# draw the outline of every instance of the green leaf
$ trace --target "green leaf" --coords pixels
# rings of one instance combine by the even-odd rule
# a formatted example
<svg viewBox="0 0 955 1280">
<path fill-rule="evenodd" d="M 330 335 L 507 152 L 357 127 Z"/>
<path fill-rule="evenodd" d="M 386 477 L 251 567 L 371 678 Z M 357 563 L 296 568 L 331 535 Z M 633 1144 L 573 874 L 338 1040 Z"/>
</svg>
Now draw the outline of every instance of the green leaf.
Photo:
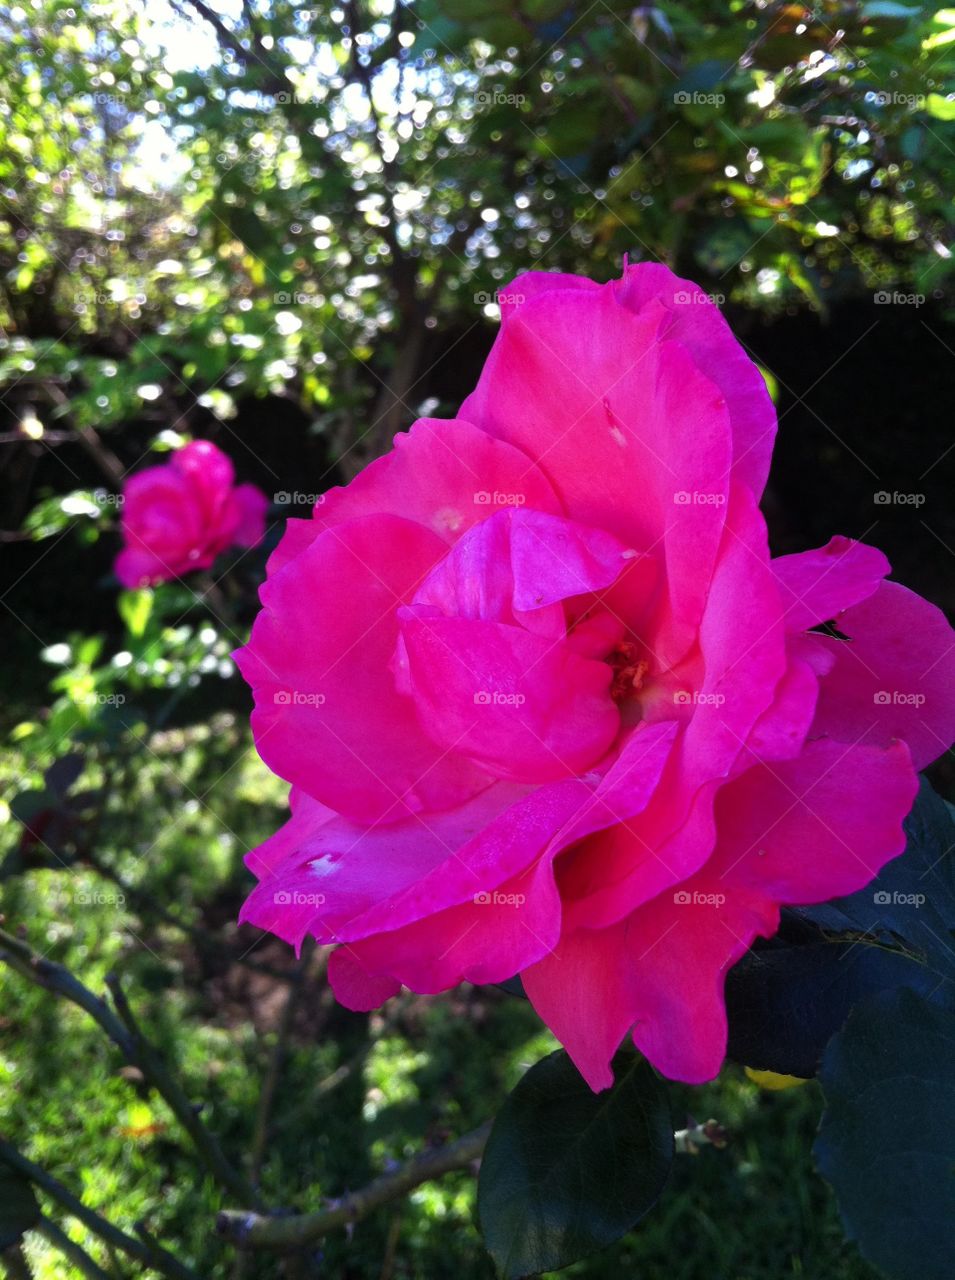
<svg viewBox="0 0 955 1280">
<path fill-rule="evenodd" d="M 878 991 L 908 986 L 940 1002 L 955 1000 L 955 984 L 917 956 L 857 937 L 848 941 L 806 935 L 798 941 L 777 937 L 768 944 L 751 951 L 729 972 L 726 989 L 729 1036 L 728 1056 L 743 1065 L 806 1078 L 814 1076 L 828 1041 L 844 1024 L 853 1006 Z"/>
<path fill-rule="evenodd" d="M 927 95 L 926 108 L 931 116 L 944 121 L 950 121 L 955 120 L 955 98 L 948 97 L 935 93 Z"/>
<path fill-rule="evenodd" d="M 673 1126 L 665 1088 L 644 1059 L 631 1053 L 619 1053 L 614 1061 L 615 1083 L 609 1090 L 594 1094 L 564 1051 L 559 1051 L 535 1064 L 520 1081 L 497 1116 L 482 1162 L 478 1190 L 478 1210 L 485 1243 L 505 1277 L 518 1277 L 563 1267 L 612 1243 L 633 1227 L 656 1202 L 666 1181 L 673 1155 Z"/>
<path fill-rule="evenodd" d="M 40 1211 L 32 1184 L 15 1171 L 0 1165 L 0 1252 L 17 1243 L 25 1232 L 33 1227 L 39 1219 Z"/>
<path fill-rule="evenodd" d="M 139 639 L 144 634 L 152 612 L 154 595 L 151 589 L 141 589 L 122 592 L 118 599 L 118 610 L 131 636 Z"/>
<path fill-rule="evenodd" d="M 955 1256 L 955 1013 L 939 1008 L 906 989 L 879 994 L 856 1008 L 844 1029 L 830 1043 L 819 1075 L 828 1103 L 815 1149 L 819 1169 L 834 1187 L 847 1230 L 866 1258 L 899 1280 L 950 1280 Z"/>
</svg>

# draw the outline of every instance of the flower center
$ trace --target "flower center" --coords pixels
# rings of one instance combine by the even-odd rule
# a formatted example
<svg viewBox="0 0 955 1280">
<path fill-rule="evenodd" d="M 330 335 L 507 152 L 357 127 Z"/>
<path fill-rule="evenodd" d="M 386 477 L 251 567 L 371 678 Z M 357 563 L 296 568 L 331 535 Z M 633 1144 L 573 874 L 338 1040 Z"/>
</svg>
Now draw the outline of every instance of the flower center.
<svg viewBox="0 0 955 1280">
<path fill-rule="evenodd" d="M 637 645 L 633 642 L 624 640 L 615 645 L 606 659 L 614 672 L 610 693 L 612 700 L 618 704 L 636 696 L 642 688 L 649 665 L 645 658 L 641 657 Z"/>
</svg>

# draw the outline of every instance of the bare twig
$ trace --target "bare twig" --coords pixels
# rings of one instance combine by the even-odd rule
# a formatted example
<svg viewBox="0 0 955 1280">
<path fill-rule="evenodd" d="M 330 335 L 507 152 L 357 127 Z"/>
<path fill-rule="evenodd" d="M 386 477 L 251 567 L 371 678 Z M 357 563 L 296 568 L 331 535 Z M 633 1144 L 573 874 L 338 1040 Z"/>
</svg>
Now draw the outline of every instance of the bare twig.
<svg viewBox="0 0 955 1280">
<path fill-rule="evenodd" d="M 107 979 L 116 1007 L 116 1013 L 106 1001 L 97 996 L 63 966 L 36 954 L 26 942 L 0 929 L 0 959 L 36 985 L 68 999 L 86 1011 L 100 1026 L 132 1065 L 137 1066 L 149 1082 L 166 1102 L 190 1137 L 204 1163 L 217 1182 L 240 1202 L 258 1204 L 258 1196 L 236 1164 L 225 1157 L 216 1139 L 202 1122 L 196 1109 L 168 1068 L 160 1055 L 141 1033 L 117 978 L 113 976 Z"/>
<path fill-rule="evenodd" d="M 11 1144 L 0 1136 L 0 1160 L 29 1179 L 37 1189 L 45 1193 L 107 1243 L 172 1280 L 198 1280 L 197 1275 L 179 1262 L 172 1254 L 153 1243 L 148 1245 L 128 1235 L 86 1205 L 50 1174 L 28 1159 Z"/>
<path fill-rule="evenodd" d="M 42 1216 L 35 1229 L 42 1235 L 60 1252 L 68 1259 L 78 1273 L 90 1280 L 111 1280 L 109 1273 L 99 1266 L 83 1248 L 77 1244 L 53 1221 L 46 1216 Z"/>
<path fill-rule="evenodd" d="M 382 1175 L 367 1186 L 336 1201 L 327 1208 L 303 1214 L 281 1217 L 272 1217 L 251 1211 L 226 1210 L 218 1215 L 216 1231 L 241 1248 L 295 1249 L 318 1239 L 338 1228 L 360 1220 L 376 1209 L 407 1194 L 416 1187 L 450 1172 L 467 1168 L 482 1154 L 492 1123 L 487 1123 L 452 1143 L 423 1153 L 396 1170 Z"/>
<path fill-rule="evenodd" d="M 222 1187 L 238 1198 L 258 1204 L 258 1196 L 237 1165 L 226 1158 L 215 1138 L 202 1122 L 197 1110 L 170 1072 L 162 1058 L 141 1032 L 117 975 L 111 974 L 106 980 L 120 1019 L 132 1038 L 134 1056 L 132 1060 L 165 1100 L 189 1135 L 206 1166 Z"/>
</svg>

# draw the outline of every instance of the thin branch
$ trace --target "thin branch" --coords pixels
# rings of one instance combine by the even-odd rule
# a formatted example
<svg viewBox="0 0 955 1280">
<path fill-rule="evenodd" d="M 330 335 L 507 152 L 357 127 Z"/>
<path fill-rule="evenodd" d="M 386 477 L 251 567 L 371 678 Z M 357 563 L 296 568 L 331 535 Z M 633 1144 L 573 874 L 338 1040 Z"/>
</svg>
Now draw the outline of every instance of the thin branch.
<svg viewBox="0 0 955 1280">
<path fill-rule="evenodd" d="M 236 1198 L 258 1203 L 258 1196 L 236 1164 L 226 1158 L 214 1136 L 202 1122 L 195 1106 L 187 1097 L 159 1054 L 140 1030 L 117 975 L 110 974 L 106 980 L 119 1016 L 132 1038 L 134 1047 L 134 1062 L 171 1108 L 179 1121 L 189 1134 L 197 1151 L 216 1180 Z"/>
<path fill-rule="evenodd" d="M 121 491 L 125 480 L 127 470 L 114 452 L 107 446 L 94 428 L 89 425 L 75 425 L 75 437 L 88 454 L 97 464 L 117 491 Z M 50 382 L 46 387 L 46 392 L 52 402 L 58 406 L 62 416 L 70 412 L 70 400 L 55 382 Z"/>
<path fill-rule="evenodd" d="M 68 1259 L 78 1273 L 90 1280 L 112 1280 L 111 1276 L 80 1246 L 71 1239 L 56 1223 L 46 1216 L 42 1216 L 34 1229 L 42 1235 L 60 1252 Z"/>
<path fill-rule="evenodd" d="M 71 1215 L 75 1217 L 108 1244 L 172 1280 L 198 1280 L 197 1275 L 181 1264 L 171 1253 L 154 1244 L 148 1245 L 128 1235 L 86 1205 L 54 1177 L 28 1159 L 11 1144 L 0 1136 L 0 1161 L 21 1173 L 39 1190 L 46 1193 Z"/>
<path fill-rule="evenodd" d="M 230 29 L 215 10 L 202 0 L 172 0 L 172 7 L 182 16 L 188 18 L 191 14 L 183 8 L 184 4 L 212 26 L 215 31 L 220 47 L 231 52 L 235 58 L 247 68 L 251 68 L 254 61 L 267 73 L 268 79 L 262 87 L 266 93 L 279 93 L 290 86 L 278 65 L 268 53 L 256 28 L 250 24 L 249 36 L 252 48 L 245 48 L 238 30 Z M 248 23 L 250 10 L 244 5 L 244 14 Z"/>
<path fill-rule="evenodd" d="M 149 1082 L 166 1102 L 190 1137 L 204 1163 L 217 1182 L 240 1202 L 258 1204 L 258 1196 L 236 1165 L 225 1157 L 215 1138 L 202 1122 L 196 1109 L 157 1051 L 141 1033 L 117 978 L 113 975 L 107 979 L 116 1007 L 115 1013 L 107 1002 L 93 993 L 63 966 L 36 954 L 27 943 L 0 928 L 0 959 L 36 985 L 72 1001 L 87 1012 L 100 1026 L 132 1065 L 137 1066 Z"/>
<path fill-rule="evenodd" d="M 333 1203 L 327 1208 L 304 1214 L 273 1218 L 251 1211 L 226 1210 L 217 1215 L 216 1232 L 241 1248 L 292 1249 L 302 1247 L 340 1227 L 359 1221 L 378 1208 L 394 1200 L 405 1196 L 416 1187 L 453 1171 L 465 1169 L 481 1156 L 491 1128 L 491 1121 L 452 1143 L 423 1153 L 393 1172 L 383 1174 L 365 1187 Z"/>
</svg>

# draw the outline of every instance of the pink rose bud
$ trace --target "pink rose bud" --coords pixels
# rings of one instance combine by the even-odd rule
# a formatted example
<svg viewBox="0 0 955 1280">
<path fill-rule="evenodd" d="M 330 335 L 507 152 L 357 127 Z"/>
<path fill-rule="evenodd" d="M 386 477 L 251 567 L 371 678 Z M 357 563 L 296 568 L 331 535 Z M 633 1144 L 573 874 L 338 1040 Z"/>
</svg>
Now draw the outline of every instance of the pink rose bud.
<svg viewBox="0 0 955 1280">
<path fill-rule="evenodd" d="M 167 463 L 144 470 L 131 477 L 124 489 L 122 530 L 125 546 L 115 561 L 115 571 L 124 588 L 131 589 L 176 578 L 191 571 L 210 567 L 218 555 L 230 546 L 254 547 L 264 536 L 268 498 L 252 484 L 235 485 L 233 468 L 230 459 L 210 441 L 195 441 L 178 450 Z"/>
</svg>

